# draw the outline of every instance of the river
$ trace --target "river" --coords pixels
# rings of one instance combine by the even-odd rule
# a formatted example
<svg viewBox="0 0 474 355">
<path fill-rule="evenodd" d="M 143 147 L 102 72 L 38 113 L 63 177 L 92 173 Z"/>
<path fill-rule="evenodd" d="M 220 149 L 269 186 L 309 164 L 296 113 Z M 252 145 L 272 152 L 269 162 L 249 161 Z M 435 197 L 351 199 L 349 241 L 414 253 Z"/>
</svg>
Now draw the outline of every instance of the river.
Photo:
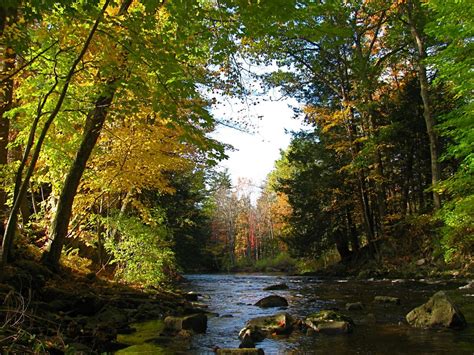
<svg viewBox="0 0 474 355">
<path fill-rule="evenodd" d="M 257 344 L 267 354 L 474 354 L 474 326 L 469 327 L 461 331 L 416 329 L 408 326 L 404 320 L 406 313 L 425 302 L 437 291 L 444 290 L 454 299 L 464 314 L 468 323 L 474 321 L 474 289 L 460 290 L 459 286 L 464 283 L 443 281 L 377 280 L 320 279 L 316 277 L 304 277 L 273 275 L 235 274 L 228 275 L 218 274 L 186 275 L 185 289 L 202 295 L 199 302 L 206 304 L 210 313 L 207 332 L 203 334 L 195 335 L 185 349 L 179 349 L 174 352 L 189 354 L 212 354 L 212 348 L 235 348 L 239 346 L 238 333 L 247 320 L 258 316 L 275 314 L 284 310 L 276 309 L 262 309 L 253 305 L 260 299 L 270 294 L 277 294 L 286 298 L 290 304 L 285 311 L 293 315 L 301 317 L 323 309 L 338 309 L 353 319 L 356 325 L 352 334 L 332 336 L 325 335 L 307 336 L 300 333 L 283 339 L 267 339 Z M 391 296 L 400 298 L 401 305 L 373 303 L 375 296 Z M 365 309 L 357 311 L 345 311 L 345 303 L 360 302 L 365 305 Z M 279 291 L 262 291 L 265 287 L 279 283 L 286 283 L 290 289 Z"/>
</svg>

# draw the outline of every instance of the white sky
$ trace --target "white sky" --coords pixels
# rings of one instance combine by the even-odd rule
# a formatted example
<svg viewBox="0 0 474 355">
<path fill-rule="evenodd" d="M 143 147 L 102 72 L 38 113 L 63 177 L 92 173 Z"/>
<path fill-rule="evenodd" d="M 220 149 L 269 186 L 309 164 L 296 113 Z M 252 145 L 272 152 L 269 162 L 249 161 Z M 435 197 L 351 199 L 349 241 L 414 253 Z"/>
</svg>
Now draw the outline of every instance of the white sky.
<svg viewBox="0 0 474 355">
<path fill-rule="evenodd" d="M 228 168 L 231 175 L 233 184 L 236 185 L 239 177 L 249 178 L 256 186 L 260 186 L 274 166 L 274 162 L 280 157 L 280 149 L 285 149 L 289 144 L 291 137 L 290 131 L 296 131 L 302 128 L 302 120 L 293 118 L 295 114 L 289 105 L 297 106 L 296 100 L 271 101 L 268 96 L 255 105 L 251 104 L 249 109 L 244 105 L 236 103 L 232 104 L 228 103 L 218 105 L 213 111 L 214 115 L 218 120 L 223 117 L 239 117 L 244 120 L 250 121 L 254 126 L 255 133 L 246 133 L 221 125 L 211 136 L 216 139 L 233 146 L 236 150 L 227 152 L 229 159 L 220 163 L 220 166 Z M 261 115 L 261 119 L 256 118 Z"/>
</svg>

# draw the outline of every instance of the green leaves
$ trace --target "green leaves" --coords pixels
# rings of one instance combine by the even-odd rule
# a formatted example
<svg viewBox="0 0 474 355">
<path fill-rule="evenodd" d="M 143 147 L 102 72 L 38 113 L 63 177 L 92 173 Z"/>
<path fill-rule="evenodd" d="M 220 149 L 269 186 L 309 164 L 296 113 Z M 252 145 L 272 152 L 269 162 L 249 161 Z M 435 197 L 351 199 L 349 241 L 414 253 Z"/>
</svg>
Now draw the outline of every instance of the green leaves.
<svg viewBox="0 0 474 355">
<path fill-rule="evenodd" d="M 450 112 L 444 115 L 441 131 L 444 135 L 450 138 L 451 142 L 444 155 L 444 160 L 455 158 L 460 162 L 456 172 L 450 177 L 441 183 L 440 190 L 444 192 L 445 204 L 439 215 L 446 225 L 442 228 L 443 238 L 442 242 L 446 259 L 450 260 L 471 256 L 474 246 L 474 198 L 474 106 L 472 99 L 472 93 L 474 89 L 474 43 L 472 39 L 474 35 L 474 8 L 470 1 L 460 0 L 450 0 L 446 1 L 431 0 L 426 3 L 433 12 L 434 17 L 427 26 L 427 32 L 444 44 L 429 60 L 440 71 L 436 82 L 440 84 L 448 83 L 451 92 L 457 98 L 456 107 Z"/>
<path fill-rule="evenodd" d="M 105 219 L 105 224 L 108 228 L 104 245 L 106 249 L 113 257 L 112 263 L 117 265 L 117 276 L 125 281 L 133 283 L 139 283 L 145 285 L 157 285 L 168 280 L 176 272 L 174 254 L 170 247 L 171 245 L 166 241 L 169 232 L 164 224 L 160 222 L 161 217 L 155 214 L 154 218 L 158 223 L 153 227 L 146 225 L 137 217 L 129 217 L 121 215 Z"/>
</svg>

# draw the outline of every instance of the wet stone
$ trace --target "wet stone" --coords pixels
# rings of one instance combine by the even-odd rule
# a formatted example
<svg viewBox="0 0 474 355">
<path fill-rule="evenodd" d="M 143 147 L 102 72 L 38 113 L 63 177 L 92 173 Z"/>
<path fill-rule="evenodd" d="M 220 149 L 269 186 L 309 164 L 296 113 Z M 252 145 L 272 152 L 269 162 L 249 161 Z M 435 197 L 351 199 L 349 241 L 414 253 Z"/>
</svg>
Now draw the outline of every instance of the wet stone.
<svg viewBox="0 0 474 355">
<path fill-rule="evenodd" d="M 287 290 L 289 289 L 288 285 L 284 283 L 280 283 L 280 284 L 271 285 L 267 287 L 266 286 L 263 290 L 267 291 L 272 290 Z"/>
<path fill-rule="evenodd" d="M 255 305 L 262 308 L 279 307 L 287 307 L 288 305 L 288 301 L 283 297 L 276 295 L 271 295 L 266 297 L 259 300 Z"/>
<path fill-rule="evenodd" d="M 264 355 L 264 351 L 262 349 L 252 348 L 240 348 L 238 349 L 225 348 L 221 349 L 217 349 L 215 354 L 222 355 L 232 355 L 236 354 L 241 355 Z"/>
<path fill-rule="evenodd" d="M 364 304 L 363 306 L 362 302 L 356 302 L 354 303 L 347 303 L 345 307 L 347 311 L 363 310 L 364 308 Z"/>
<path fill-rule="evenodd" d="M 178 332 L 182 330 L 191 330 L 197 333 L 205 333 L 207 329 L 207 316 L 203 314 L 199 313 L 200 314 L 195 314 L 187 316 L 181 317 L 177 317 L 169 316 L 164 319 L 165 325 L 165 330 L 172 331 L 176 331 Z"/>
<path fill-rule="evenodd" d="M 400 305 L 400 303 L 401 303 L 399 298 L 387 296 L 375 296 L 374 301 L 376 303 L 380 303 L 391 304 Z"/>
<path fill-rule="evenodd" d="M 446 327 L 446 328 L 461 329 L 465 328 L 467 324 L 463 314 L 447 295 L 442 290 L 433 295 L 428 302 L 414 309 L 406 315 L 406 319 L 409 324 L 415 327 L 427 328 Z"/>
</svg>

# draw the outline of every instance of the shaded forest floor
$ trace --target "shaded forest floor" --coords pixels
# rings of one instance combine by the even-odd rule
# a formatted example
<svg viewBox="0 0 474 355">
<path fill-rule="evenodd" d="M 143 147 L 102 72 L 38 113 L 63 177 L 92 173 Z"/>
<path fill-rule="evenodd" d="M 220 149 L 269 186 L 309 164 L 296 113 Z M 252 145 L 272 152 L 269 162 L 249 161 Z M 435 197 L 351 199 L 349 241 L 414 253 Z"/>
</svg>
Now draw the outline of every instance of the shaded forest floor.
<svg viewBox="0 0 474 355">
<path fill-rule="evenodd" d="M 117 342 L 117 335 L 130 333 L 134 331 L 129 325 L 133 322 L 138 322 L 150 319 L 161 319 L 168 315 L 184 314 L 192 311 L 192 304 L 185 300 L 185 295 L 169 286 L 165 288 L 143 288 L 123 285 L 92 273 L 85 274 L 74 268 L 64 267 L 56 274 L 40 264 L 35 255 L 25 254 L 14 263 L 8 266 L 2 271 L 0 281 L 0 299 L 2 303 L 0 310 L 0 353 L 47 353 L 56 354 L 81 352 L 86 353 L 98 353 L 114 351 L 127 346 Z"/>
</svg>

